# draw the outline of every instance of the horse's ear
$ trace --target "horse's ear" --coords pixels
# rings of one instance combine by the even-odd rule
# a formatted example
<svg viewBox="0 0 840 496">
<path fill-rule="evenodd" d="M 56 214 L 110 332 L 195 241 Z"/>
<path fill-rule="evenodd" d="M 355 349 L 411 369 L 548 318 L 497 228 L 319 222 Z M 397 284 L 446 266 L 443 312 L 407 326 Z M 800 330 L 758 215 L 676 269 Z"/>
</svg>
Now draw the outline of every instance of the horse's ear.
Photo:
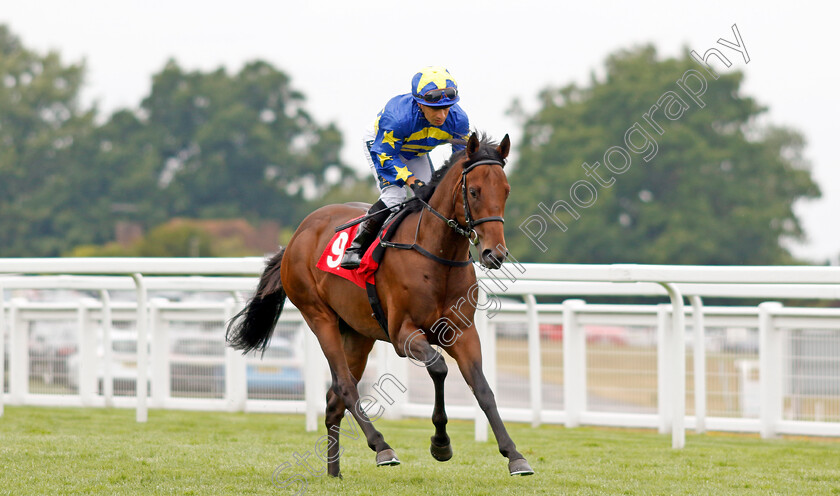
<svg viewBox="0 0 840 496">
<path fill-rule="evenodd" d="M 510 143 L 510 139 L 508 134 L 506 134 L 497 148 L 497 150 L 503 160 L 507 157 L 510 151 L 511 144 Z"/>
<path fill-rule="evenodd" d="M 468 157 L 472 155 L 477 152 L 480 146 L 480 141 L 476 133 L 472 133 L 468 141 L 466 151 Z"/>
</svg>

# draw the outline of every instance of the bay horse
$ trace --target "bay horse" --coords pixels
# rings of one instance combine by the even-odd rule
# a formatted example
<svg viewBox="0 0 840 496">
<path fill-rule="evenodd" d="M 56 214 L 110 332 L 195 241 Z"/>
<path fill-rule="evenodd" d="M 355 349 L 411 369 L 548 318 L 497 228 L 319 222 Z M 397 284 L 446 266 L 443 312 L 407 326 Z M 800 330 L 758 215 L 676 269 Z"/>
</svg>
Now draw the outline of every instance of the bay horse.
<svg viewBox="0 0 840 496">
<path fill-rule="evenodd" d="M 503 214 L 510 187 L 503 168 L 511 146 L 508 135 L 498 144 L 472 134 L 463 150 L 455 153 L 425 187 L 420 188 L 412 210 L 395 230 L 390 241 L 414 249 L 387 249 L 375 274 L 376 289 L 387 324 L 387 336 L 373 315 L 366 291 L 349 281 L 315 267 L 338 226 L 367 213 L 367 205 L 351 204 L 327 205 L 306 216 L 287 245 L 268 261 L 252 300 L 228 323 L 227 342 L 245 353 L 266 348 L 287 297 L 298 309 L 319 342 L 331 370 L 332 384 L 327 394 L 325 424 L 328 432 L 327 465 L 329 475 L 340 478 L 339 451 L 339 427 L 347 407 L 361 428 L 369 446 L 376 454 L 377 465 L 399 465 L 399 459 L 361 407 L 357 384 L 364 372 L 369 354 L 376 340 L 389 340 L 400 357 L 409 356 L 424 363 L 434 384 L 435 398 L 432 419 L 435 429 L 429 450 L 437 461 L 448 461 L 452 455 L 444 403 L 444 381 L 449 369 L 433 345 L 443 348 L 456 362 L 489 422 L 511 475 L 531 475 L 533 470 L 513 442 L 501 420 L 493 394 L 482 371 L 480 344 L 474 321 L 475 306 L 462 304 L 469 291 L 476 289 L 476 274 L 468 252 L 471 242 L 479 247 L 479 263 L 497 270 L 507 256 L 503 226 Z M 454 325 L 457 329 L 442 328 L 441 322 Z"/>
</svg>

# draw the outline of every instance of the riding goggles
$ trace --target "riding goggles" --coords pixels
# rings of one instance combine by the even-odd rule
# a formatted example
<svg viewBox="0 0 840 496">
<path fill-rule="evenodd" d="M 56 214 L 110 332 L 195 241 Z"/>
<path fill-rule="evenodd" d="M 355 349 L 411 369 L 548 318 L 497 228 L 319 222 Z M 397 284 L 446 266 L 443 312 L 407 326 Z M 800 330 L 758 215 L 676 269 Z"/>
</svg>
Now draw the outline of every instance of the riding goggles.
<svg viewBox="0 0 840 496">
<path fill-rule="evenodd" d="M 446 98 L 448 100 L 452 100 L 457 96 L 458 92 L 456 88 L 450 87 L 445 87 L 447 88 L 433 89 L 428 91 L 424 94 L 419 97 L 429 103 L 436 103 L 440 102 L 442 98 Z"/>
</svg>

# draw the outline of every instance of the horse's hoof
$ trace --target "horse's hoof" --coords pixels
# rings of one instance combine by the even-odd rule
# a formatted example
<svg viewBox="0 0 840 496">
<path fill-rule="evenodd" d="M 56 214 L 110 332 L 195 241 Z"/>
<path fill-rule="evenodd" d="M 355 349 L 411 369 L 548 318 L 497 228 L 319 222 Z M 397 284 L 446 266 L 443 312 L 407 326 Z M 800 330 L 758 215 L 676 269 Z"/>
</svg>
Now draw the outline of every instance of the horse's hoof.
<svg viewBox="0 0 840 496">
<path fill-rule="evenodd" d="M 450 460 L 453 455 L 453 451 L 450 443 L 444 446 L 438 446 L 431 442 L 430 448 L 430 452 L 434 459 L 438 461 L 443 462 Z"/>
<path fill-rule="evenodd" d="M 399 465 L 400 461 L 397 457 L 395 451 L 392 449 L 386 449 L 377 453 L 376 458 L 376 462 L 377 466 Z"/>
<path fill-rule="evenodd" d="M 522 458 L 522 459 L 511 460 L 509 463 L 509 470 L 511 476 L 518 475 L 526 476 L 527 475 L 533 475 L 534 473 L 533 469 L 531 468 L 526 459 Z"/>
</svg>

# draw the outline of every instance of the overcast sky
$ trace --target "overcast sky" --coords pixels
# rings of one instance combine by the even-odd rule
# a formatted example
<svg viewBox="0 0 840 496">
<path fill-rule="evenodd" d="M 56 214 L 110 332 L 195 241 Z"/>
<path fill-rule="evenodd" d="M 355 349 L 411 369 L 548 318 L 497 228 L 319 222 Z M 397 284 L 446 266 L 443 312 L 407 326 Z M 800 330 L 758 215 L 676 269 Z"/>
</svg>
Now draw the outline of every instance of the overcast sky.
<svg viewBox="0 0 840 496">
<path fill-rule="evenodd" d="M 358 138 L 390 96 L 409 91 L 411 75 L 425 65 L 445 65 L 457 80 L 472 125 L 498 138 L 509 132 L 515 146 L 520 128 L 505 112 L 516 97 L 531 111 L 536 109 L 536 96 L 542 88 L 577 82 L 586 85 L 592 71 L 599 72 L 607 55 L 618 49 L 653 42 L 662 56 L 678 56 L 684 46 L 702 53 L 714 46 L 731 55 L 732 69 L 746 73 L 743 91 L 771 109 L 763 121 L 799 129 L 809 140 L 805 152 L 824 195 L 821 200 L 796 205 L 810 239 L 804 244 L 791 246 L 796 255 L 817 261 L 836 260 L 840 250 L 840 166 L 830 144 L 838 140 L 840 62 L 835 50 L 840 46 L 839 8 L 832 2 L 748 1 L 580 1 L 571 6 L 556 0 L 462 0 L 454 2 L 343 1 L 221 0 L 0 0 L 0 19 L 33 50 L 59 50 L 65 63 L 86 60 L 87 74 L 84 102 L 96 102 L 104 115 L 120 108 L 135 108 L 150 91 L 152 76 L 172 57 L 186 70 L 209 70 L 224 66 L 235 73 L 249 60 L 263 59 L 291 76 L 293 85 L 307 96 L 306 107 L 320 124 L 336 122 L 345 138 L 344 160 L 361 170 L 364 163 Z M 732 25 L 736 23 L 751 61 L 716 43 L 719 38 L 735 42 Z"/>
</svg>

